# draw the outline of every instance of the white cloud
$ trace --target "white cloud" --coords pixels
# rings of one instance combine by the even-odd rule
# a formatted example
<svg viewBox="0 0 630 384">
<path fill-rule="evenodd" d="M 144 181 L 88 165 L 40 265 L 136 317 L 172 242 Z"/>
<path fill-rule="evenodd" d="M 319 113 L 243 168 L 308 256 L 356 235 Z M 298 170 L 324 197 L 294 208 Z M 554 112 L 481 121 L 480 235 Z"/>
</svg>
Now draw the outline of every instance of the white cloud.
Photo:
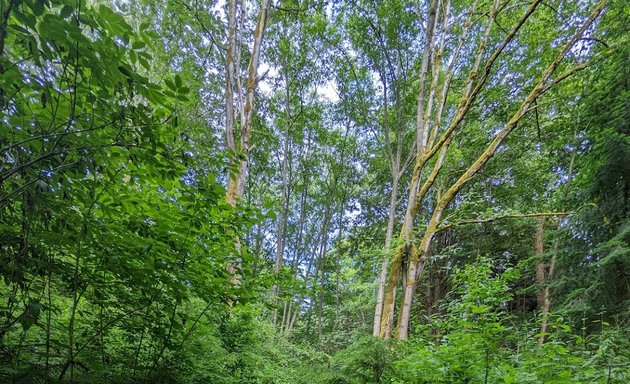
<svg viewBox="0 0 630 384">
<path fill-rule="evenodd" d="M 322 86 L 318 86 L 316 90 L 317 94 L 322 97 L 333 103 L 337 103 L 339 100 L 339 96 L 336 85 L 334 81 L 329 81 Z"/>
</svg>

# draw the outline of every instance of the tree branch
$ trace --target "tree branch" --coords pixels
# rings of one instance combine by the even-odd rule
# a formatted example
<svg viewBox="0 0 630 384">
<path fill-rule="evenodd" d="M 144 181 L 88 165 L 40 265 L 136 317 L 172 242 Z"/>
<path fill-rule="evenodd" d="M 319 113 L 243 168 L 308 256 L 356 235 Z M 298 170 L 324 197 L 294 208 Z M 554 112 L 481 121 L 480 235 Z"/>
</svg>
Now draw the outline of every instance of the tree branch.
<svg viewBox="0 0 630 384">
<path fill-rule="evenodd" d="M 516 214 L 512 214 L 476 219 L 468 219 L 456 222 L 441 225 L 445 222 L 440 223 L 436 232 L 438 232 L 458 226 L 463 225 L 475 224 L 479 224 L 491 222 L 499 220 L 510 219 L 530 218 L 543 217 L 564 217 L 572 215 L 576 213 L 577 211 L 574 212 L 571 211 L 567 212 L 540 212 L 534 213 Z"/>
</svg>

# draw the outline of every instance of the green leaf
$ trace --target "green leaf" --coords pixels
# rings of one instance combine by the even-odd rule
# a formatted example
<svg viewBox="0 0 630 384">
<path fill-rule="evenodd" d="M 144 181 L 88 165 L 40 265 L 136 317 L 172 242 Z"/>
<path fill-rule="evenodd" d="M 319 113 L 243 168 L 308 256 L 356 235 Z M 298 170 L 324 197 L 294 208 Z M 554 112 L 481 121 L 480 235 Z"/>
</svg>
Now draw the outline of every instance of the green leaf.
<svg viewBox="0 0 630 384">
<path fill-rule="evenodd" d="M 131 71 L 124 66 L 120 65 L 122 66 L 118 66 L 118 70 L 124 75 L 129 78 L 133 78 L 133 75 Z"/>
<path fill-rule="evenodd" d="M 63 19 L 67 18 L 71 15 L 74 10 L 73 6 L 65 5 L 61 10 L 59 14 Z"/>
<path fill-rule="evenodd" d="M 11 25 L 7 26 L 15 31 L 22 33 L 26 35 L 30 35 L 30 32 L 26 29 L 19 25 L 13 24 L 9 24 Z"/>
<path fill-rule="evenodd" d="M 144 57 L 140 57 L 139 55 L 138 60 L 141 66 L 147 70 L 150 70 L 151 68 L 149 62 Z"/>
<path fill-rule="evenodd" d="M 33 30 L 35 30 L 37 22 L 36 18 L 33 15 L 26 13 L 21 12 L 18 8 L 13 10 L 13 15 L 21 22 L 28 27 Z"/>
<path fill-rule="evenodd" d="M 44 13 L 45 9 L 43 0 L 27 0 L 26 2 L 29 7 L 34 12 L 32 13 L 36 16 L 40 16 Z"/>
<path fill-rule="evenodd" d="M 176 85 L 171 81 L 167 79 L 165 79 L 165 83 L 168 87 L 170 89 L 173 91 L 176 91 L 177 89 Z"/>
</svg>

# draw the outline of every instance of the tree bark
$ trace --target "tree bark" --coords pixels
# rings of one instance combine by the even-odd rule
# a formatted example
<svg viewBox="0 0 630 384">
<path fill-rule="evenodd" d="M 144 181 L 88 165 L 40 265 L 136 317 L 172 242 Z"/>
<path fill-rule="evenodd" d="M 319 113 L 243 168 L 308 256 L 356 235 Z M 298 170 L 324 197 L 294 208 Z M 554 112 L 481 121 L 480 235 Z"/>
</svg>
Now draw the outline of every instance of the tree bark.
<svg viewBox="0 0 630 384">
<path fill-rule="evenodd" d="M 269 0 L 262 0 L 254 33 L 254 41 L 250 60 L 248 66 L 248 74 L 246 86 L 245 102 L 243 109 L 241 125 L 240 146 L 236 149 L 238 153 L 238 167 L 236 173 L 230 172 L 226 197 L 226 201 L 232 206 L 236 206 L 237 200 L 243 195 L 245 178 L 247 173 L 253 115 L 255 104 L 255 92 L 258 80 L 257 75 L 264 33 L 267 23 L 269 9 L 271 4 Z M 227 59 L 228 84 L 226 90 L 227 117 L 233 126 L 226 124 L 228 136 L 228 148 L 236 146 L 233 125 L 233 100 L 227 92 L 233 85 L 234 61 Z M 229 27 L 228 58 L 235 56 L 231 49 L 236 50 L 236 6 L 233 0 L 229 0 L 228 7 L 228 23 Z M 232 109 L 232 114 L 228 108 Z"/>
<path fill-rule="evenodd" d="M 546 268 L 544 258 L 544 243 L 543 239 L 544 231 L 544 225 L 545 221 L 544 217 L 540 217 L 537 221 L 536 229 L 534 239 L 534 245 L 536 261 L 535 270 L 535 276 L 537 287 L 536 295 L 538 308 L 542 310 L 544 306 L 544 296 L 545 270 Z"/>
<path fill-rule="evenodd" d="M 381 266 L 381 270 L 377 295 L 377 301 L 375 311 L 373 326 L 373 336 L 379 336 L 381 329 L 381 323 L 382 319 L 385 294 L 385 287 L 387 280 L 387 275 L 389 256 L 393 234 L 394 225 L 396 214 L 395 216 L 396 205 L 398 194 L 398 186 L 399 180 L 397 176 L 392 179 L 392 190 L 390 194 L 390 200 L 389 211 L 385 241 L 385 256 Z"/>
<path fill-rule="evenodd" d="M 395 95 L 396 115 L 396 123 L 397 131 L 395 154 L 391 147 L 390 126 L 388 108 L 388 84 L 387 67 L 389 66 L 384 63 L 381 70 L 381 79 L 383 86 L 383 115 L 382 128 L 385 135 L 385 149 L 389 162 L 392 179 L 392 189 L 390 193 L 390 200 L 388 218 L 386 229 L 384 248 L 384 257 L 381 268 L 378 284 L 377 297 L 373 322 L 373 336 L 378 337 L 381 331 L 381 328 L 385 295 L 385 289 L 387 281 L 387 274 L 391 250 L 391 246 L 396 216 L 396 209 L 399 192 L 400 179 L 404 170 L 401 166 L 401 160 L 404 143 L 403 139 L 404 133 L 404 124 L 402 114 L 402 106 L 400 94 L 400 86 L 396 85 L 400 78 L 398 71 L 390 76 L 395 76 L 393 91 Z M 387 48 L 382 40 L 381 43 L 386 62 L 392 62 L 387 55 Z M 393 318 L 393 314 L 390 310 L 390 315 L 385 323 L 391 324 Z"/>
<path fill-rule="evenodd" d="M 418 257 L 417 249 L 414 253 L 415 247 L 412 242 L 413 221 L 418 212 L 419 204 L 432 185 L 440 170 L 443 161 L 456 128 L 463 119 L 470 107 L 475 93 L 480 91 L 480 86 L 473 89 L 472 85 L 477 76 L 477 70 L 480 64 L 491 29 L 498 5 L 496 0 L 484 33 L 484 37 L 476 55 L 474 64 L 469 74 L 465 93 L 461 100 L 454 118 L 443 137 L 430 149 L 423 147 L 417 148 L 416 160 L 412 174 L 412 180 L 409 189 L 407 206 L 403 226 L 400 235 L 402 242 L 392 263 L 392 272 L 388 281 L 387 291 L 385 297 L 385 317 L 391 317 L 394 309 L 394 291 L 399 279 L 399 270 L 393 270 L 394 266 L 403 265 L 406 259 L 408 265 L 413 264 L 411 260 Z M 425 164 L 440 149 L 440 158 L 436 163 L 431 174 L 420 189 L 421 174 Z M 412 276 L 407 271 L 403 271 L 404 283 L 404 290 L 412 292 L 416 287 L 407 286 L 409 282 L 415 284 L 415 276 L 418 270 L 414 264 Z M 424 136 L 425 126 L 425 119 L 418 119 L 417 136 Z M 381 329 L 381 338 L 391 333 L 392 320 Z M 419 105 L 418 114 L 424 115 L 424 108 Z M 409 317 L 401 312 L 399 322 Z M 412 307 L 410 302 L 404 303 L 405 299 L 403 297 L 403 306 Z M 406 293 L 407 300 L 411 300 L 413 293 Z M 403 326 L 404 335 L 408 326 Z M 424 98 L 422 91 L 418 98 Z M 430 49 L 430 44 L 424 50 Z M 419 143 L 425 141 L 417 139 Z M 488 67 L 492 61 L 485 65 Z"/>
<path fill-rule="evenodd" d="M 235 0 L 228 0 L 228 39 L 226 59 L 226 139 L 227 148 L 231 151 L 235 152 L 236 150 L 234 131 L 235 114 L 234 107 L 234 93 L 233 89 L 235 80 L 235 66 L 236 44 L 236 7 Z M 228 200 L 230 204 L 234 205 L 234 201 Z"/>
<path fill-rule="evenodd" d="M 257 82 L 257 71 L 259 63 L 262 41 L 267 21 L 270 4 L 269 0 L 262 0 L 257 23 L 254 33 L 254 41 L 251 58 L 248 67 L 248 73 L 245 104 L 241 111 L 241 121 L 240 144 L 237 149 L 234 131 L 235 116 L 234 111 L 234 97 L 233 90 L 235 78 L 235 66 L 241 64 L 235 62 L 235 58 L 240 56 L 240 51 L 237 52 L 236 31 L 236 5 L 235 0 L 228 0 L 228 39 L 226 61 L 226 126 L 227 146 L 233 156 L 237 155 L 230 165 L 237 165 L 237 172 L 233 173 L 233 166 L 229 167 L 228 183 L 226 194 L 226 201 L 231 207 L 236 207 L 237 202 L 243 195 L 247 170 L 254 105 L 254 99 Z M 240 267 L 238 262 L 228 264 L 227 268 L 232 277 L 232 282 L 236 285 L 240 285 L 240 278 L 236 272 Z M 235 247 L 237 253 L 241 253 L 241 240 L 236 236 Z M 240 76 L 237 81 L 240 85 Z"/>
<path fill-rule="evenodd" d="M 386 320 L 381 323 L 380 336 L 386 339 L 390 337 L 393 323 L 393 312 L 395 308 L 395 292 L 401 272 L 404 276 L 405 271 L 401 269 L 408 264 L 404 261 L 409 259 L 409 253 L 413 248 L 411 243 L 413 236 L 413 218 L 411 209 L 415 204 L 420 181 L 420 172 L 414 172 L 408 192 L 408 201 L 400 236 L 402 241 L 394 255 L 384 298 L 382 318 Z M 420 73 L 420 88 L 418 96 L 416 128 L 416 148 L 418 156 L 424 156 L 426 141 L 425 101 L 426 86 L 433 42 L 433 33 L 436 25 L 437 13 L 441 0 L 432 0 L 429 7 L 429 16 L 426 29 L 424 49 Z"/>
<path fill-rule="evenodd" d="M 277 227 L 277 238 L 275 262 L 274 269 L 278 274 L 283 264 L 285 242 L 285 229 L 287 220 L 289 193 L 289 157 L 290 139 L 289 135 L 290 131 L 290 111 L 289 107 L 290 99 L 288 80 L 285 75 L 286 91 L 286 113 L 283 152 L 281 183 L 281 193 L 280 212 L 278 216 Z M 274 328 L 277 324 L 279 297 L 279 288 L 276 283 L 273 288 L 273 294 L 275 298 L 276 308 L 274 308 L 273 321 Z"/>
</svg>

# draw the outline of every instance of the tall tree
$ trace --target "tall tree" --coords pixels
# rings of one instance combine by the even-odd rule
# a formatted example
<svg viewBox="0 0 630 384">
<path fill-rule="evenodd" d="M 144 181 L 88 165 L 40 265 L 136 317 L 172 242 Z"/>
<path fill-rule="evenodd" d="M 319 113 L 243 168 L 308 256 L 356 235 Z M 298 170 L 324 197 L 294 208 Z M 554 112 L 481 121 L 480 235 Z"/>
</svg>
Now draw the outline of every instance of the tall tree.
<svg viewBox="0 0 630 384">
<path fill-rule="evenodd" d="M 226 124 L 227 146 L 233 153 L 236 171 L 230 170 L 226 199 L 230 205 L 235 206 L 238 200 L 243 194 L 247 169 L 253 118 L 254 114 L 256 89 L 259 81 L 258 74 L 264 33 L 267 25 L 269 11 L 271 6 L 271 0 L 261 0 L 259 7 L 257 22 L 253 34 L 253 42 L 246 77 L 241 80 L 240 75 L 240 59 L 243 55 L 242 49 L 245 45 L 242 41 L 237 44 L 237 7 L 242 13 L 247 12 L 241 1 L 238 8 L 236 0 L 228 0 L 227 4 L 228 10 L 228 36 L 226 60 Z M 235 134 L 235 124 L 236 120 L 234 104 L 235 100 L 234 93 L 234 87 L 238 88 L 237 98 L 241 103 L 239 110 L 240 122 L 240 138 L 238 148 Z M 246 26 L 241 22 L 240 28 L 241 36 Z M 241 89 L 243 82 L 245 83 L 245 89 Z M 245 102 L 240 101 L 242 96 Z"/>
<path fill-rule="evenodd" d="M 591 14 L 583 21 L 579 20 L 573 34 L 560 49 L 555 52 L 553 59 L 540 68 L 540 73 L 531 90 L 523 95 L 522 103 L 503 126 L 491 133 L 491 141 L 480 154 L 455 181 L 444 187 L 444 191 L 437 194 L 430 216 L 418 245 L 412 241 L 413 222 L 417 214 L 420 203 L 434 183 L 440 171 L 453 139 L 457 134 L 462 123 L 469 114 L 474 102 L 486 87 L 494 65 L 531 16 L 536 13 L 540 1 L 533 1 L 518 19 L 510 32 L 496 42 L 494 47 L 482 68 L 481 64 L 492 41 L 492 34 L 496 21 L 508 8 L 496 2 L 487 13 L 488 19 L 478 39 L 478 45 L 461 98 L 447 127 L 436 141 L 432 144 L 425 124 L 431 112 L 431 95 L 425 102 L 425 87 L 430 50 L 432 46 L 434 25 L 439 17 L 437 11 L 443 8 L 436 2 L 429 3 L 425 41 L 425 51 L 420 72 L 420 91 L 418 99 L 417 134 L 417 154 L 413 171 L 401 237 L 402 241 L 392 262 L 392 267 L 388 282 L 383 318 L 389 317 L 388 309 L 394 299 L 394 291 L 398 281 L 398 273 L 402 268 L 403 280 L 403 299 L 399 314 L 397 338 L 407 339 L 411 310 L 411 306 L 418 278 L 422 271 L 426 255 L 446 209 L 462 189 L 485 165 L 493 156 L 508 135 L 516 128 L 518 123 L 529 110 L 537 98 L 556 84 L 584 68 L 585 64 L 577 64 L 551 79 L 569 51 L 590 27 L 602 11 L 606 1 L 598 3 Z M 424 167 L 437 154 L 433 167 L 421 187 L 420 180 Z M 383 324 L 380 336 L 385 336 L 388 332 L 388 324 Z M 435 72 L 432 76 L 440 76 L 440 72 Z M 440 12 L 446 18 L 447 12 Z"/>
</svg>

